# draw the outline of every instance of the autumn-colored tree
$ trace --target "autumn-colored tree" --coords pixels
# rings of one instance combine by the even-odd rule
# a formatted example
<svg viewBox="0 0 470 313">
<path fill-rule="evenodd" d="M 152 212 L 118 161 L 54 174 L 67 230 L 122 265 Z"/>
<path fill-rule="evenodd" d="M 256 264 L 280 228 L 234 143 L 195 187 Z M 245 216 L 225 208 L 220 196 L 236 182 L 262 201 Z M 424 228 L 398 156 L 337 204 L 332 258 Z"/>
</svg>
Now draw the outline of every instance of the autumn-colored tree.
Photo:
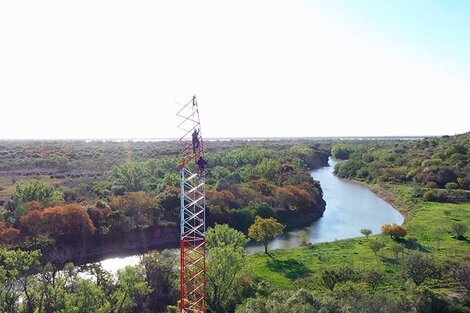
<svg viewBox="0 0 470 313">
<path fill-rule="evenodd" d="M 388 235 L 393 239 L 404 238 L 402 237 L 406 236 L 407 232 L 404 228 L 396 224 L 386 224 L 382 226 L 381 229 L 382 234 Z"/>
<path fill-rule="evenodd" d="M 308 209 L 315 205 L 315 201 L 312 194 L 313 194 L 315 189 L 313 185 L 307 184 L 303 184 L 301 185 L 288 185 L 276 188 L 274 192 L 275 196 L 275 206 L 285 209 Z"/>
<path fill-rule="evenodd" d="M 102 227 L 106 225 L 107 223 L 107 217 L 111 210 L 108 206 L 103 206 L 98 203 L 96 204 L 88 205 L 86 206 L 87 212 L 95 227 L 96 228 L 100 230 L 100 233 L 105 232 L 107 232 Z"/>
<path fill-rule="evenodd" d="M 238 208 L 240 206 L 239 205 L 235 196 L 231 191 L 225 190 L 218 191 L 212 190 L 207 190 L 206 192 L 207 200 L 207 204 L 209 207 L 214 206 L 216 206 L 223 209 Z"/>
<path fill-rule="evenodd" d="M 8 227 L 4 222 L 0 222 L 0 245 L 7 245 L 12 243 L 18 238 L 19 234 L 20 233 L 18 229 L 12 227 Z"/>
<path fill-rule="evenodd" d="M 41 210 L 45 207 L 44 206 L 41 202 L 35 200 L 28 202 L 26 205 L 28 212 L 34 210 Z"/>
<path fill-rule="evenodd" d="M 129 192 L 122 196 L 117 197 L 111 201 L 110 206 L 113 211 L 120 209 L 124 211 L 125 215 L 131 218 L 137 228 L 147 228 L 153 225 L 153 223 L 161 218 L 162 210 L 159 208 L 157 198 L 150 195 L 144 192 Z"/>
<path fill-rule="evenodd" d="M 261 178 L 263 179 L 253 180 L 248 183 L 248 185 L 249 187 L 254 190 L 260 192 L 265 196 L 269 196 L 272 195 L 273 189 L 274 186 L 271 185 L 267 179 Z"/>
<path fill-rule="evenodd" d="M 294 194 L 289 188 L 285 187 L 277 187 L 275 191 L 275 197 L 276 205 L 284 209 L 289 209 L 292 205 Z"/>
<path fill-rule="evenodd" d="M 263 218 L 259 216 L 256 216 L 255 221 L 249 228 L 248 232 L 248 236 L 254 240 L 263 244 L 265 249 L 265 253 L 269 252 L 268 251 L 268 245 L 269 241 L 282 234 L 285 226 L 280 223 L 275 219 L 271 217 L 272 218 Z"/>
<path fill-rule="evenodd" d="M 48 208 L 41 211 L 35 210 L 31 211 L 21 218 L 20 225 L 21 232 L 29 236 L 49 236 L 59 241 L 68 241 L 73 242 L 85 239 L 92 235 L 95 229 L 91 220 L 83 206 L 75 204 L 71 204 L 67 205 Z"/>
<path fill-rule="evenodd" d="M 290 186 L 286 186 L 287 189 L 292 193 L 294 197 L 291 201 L 292 206 L 296 208 L 305 209 L 311 208 L 314 204 L 312 196 L 309 192 L 305 191 L 308 190 L 307 186 L 303 185 L 292 185 Z"/>
</svg>

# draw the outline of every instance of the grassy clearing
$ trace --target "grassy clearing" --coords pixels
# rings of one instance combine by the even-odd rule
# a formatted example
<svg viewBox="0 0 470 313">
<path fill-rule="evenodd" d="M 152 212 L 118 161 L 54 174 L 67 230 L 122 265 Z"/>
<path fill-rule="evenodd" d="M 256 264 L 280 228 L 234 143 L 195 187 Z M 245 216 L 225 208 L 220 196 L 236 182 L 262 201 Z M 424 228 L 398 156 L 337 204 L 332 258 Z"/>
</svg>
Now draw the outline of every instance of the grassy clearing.
<svg viewBox="0 0 470 313">
<path fill-rule="evenodd" d="M 392 242 L 391 238 L 381 235 L 368 238 L 357 238 L 317 244 L 304 247 L 270 251 L 269 256 L 261 252 L 250 257 L 250 268 L 256 277 L 269 282 L 275 286 L 282 288 L 294 288 L 302 285 L 304 280 L 308 280 L 310 288 L 322 290 L 321 271 L 335 269 L 346 266 L 351 266 L 356 269 L 362 271 L 373 268 L 378 269 L 383 269 L 386 274 L 387 284 L 382 288 L 401 288 L 407 281 L 399 275 L 401 254 L 397 260 L 389 248 Z M 395 203 L 401 203 L 400 209 L 407 211 L 407 218 L 404 226 L 408 231 L 407 237 L 416 237 L 422 248 L 443 262 L 449 259 L 456 259 L 470 255 L 470 240 L 458 240 L 452 230 L 452 224 L 456 222 L 463 222 L 470 226 L 470 203 L 460 204 L 437 203 L 417 201 L 413 196 L 412 187 L 404 186 L 392 186 L 393 190 L 389 190 L 394 196 Z M 367 244 L 368 240 L 382 240 L 386 246 L 376 256 Z M 430 281 L 425 283 L 435 289 L 448 287 L 448 282 Z M 406 248 L 403 254 L 410 253 L 410 249 Z M 469 231 L 466 237 L 470 237 Z"/>
</svg>

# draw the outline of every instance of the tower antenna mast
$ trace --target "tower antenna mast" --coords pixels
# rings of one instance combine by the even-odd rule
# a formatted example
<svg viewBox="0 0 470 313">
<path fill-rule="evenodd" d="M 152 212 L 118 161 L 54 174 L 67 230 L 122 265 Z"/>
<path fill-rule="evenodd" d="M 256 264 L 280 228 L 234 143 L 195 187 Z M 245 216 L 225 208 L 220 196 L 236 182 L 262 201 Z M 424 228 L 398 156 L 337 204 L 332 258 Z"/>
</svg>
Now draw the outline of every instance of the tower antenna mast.
<svg viewBox="0 0 470 313">
<path fill-rule="evenodd" d="M 180 248 L 181 278 L 180 282 L 181 302 L 181 313 L 206 313 L 206 275 L 205 218 L 205 175 L 204 166 L 196 167 L 196 162 L 204 157 L 204 150 L 198 106 L 195 95 L 193 98 L 178 111 L 177 116 L 183 119 L 177 127 L 183 131 L 183 135 L 179 140 L 185 144 L 180 154 L 184 161 L 180 164 L 181 183 L 180 202 Z M 191 168 L 196 168 L 192 172 Z"/>
</svg>

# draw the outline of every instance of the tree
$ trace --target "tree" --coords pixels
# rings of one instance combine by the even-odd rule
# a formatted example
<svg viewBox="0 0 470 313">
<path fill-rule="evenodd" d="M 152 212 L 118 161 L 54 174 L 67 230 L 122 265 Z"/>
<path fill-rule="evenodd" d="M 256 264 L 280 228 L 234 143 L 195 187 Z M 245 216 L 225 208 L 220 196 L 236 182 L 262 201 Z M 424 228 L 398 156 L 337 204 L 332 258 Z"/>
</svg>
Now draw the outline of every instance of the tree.
<svg viewBox="0 0 470 313">
<path fill-rule="evenodd" d="M 309 244 L 309 233 L 305 230 L 303 230 L 299 232 L 299 245 L 301 246 L 305 246 Z"/>
<path fill-rule="evenodd" d="M 12 205 L 14 209 L 14 221 L 16 225 L 20 218 L 29 212 L 31 208 L 28 205 L 29 202 L 35 201 L 39 202 L 44 205 L 48 205 L 53 199 L 60 203 L 64 199 L 60 193 L 55 191 L 53 187 L 41 181 L 37 180 L 20 180 L 13 185 L 12 190 L 12 197 L 13 201 Z"/>
<path fill-rule="evenodd" d="M 456 234 L 457 238 L 460 239 L 464 238 L 465 233 L 468 231 L 468 227 L 465 223 L 461 222 L 460 222 L 453 223 L 452 228 L 452 229 Z"/>
<path fill-rule="evenodd" d="M 369 247 L 371 248 L 375 255 L 377 255 L 377 252 L 383 248 L 385 246 L 383 242 L 376 239 L 374 240 L 370 240 L 368 243 Z"/>
<path fill-rule="evenodd" d="M 208 228 L 205 235 L 206 239 L 206 247 L 209 249 L 231 246 L 234 248 L 243 248 L 247 244 L 249 240 L 243 233 L 232 228 L 226 224 L 221 225 L 217 224 L 212 228 Z"/>
<path fill-rule="evenodd" d="M 37 180 L 30 180 L 26 181 L 24 180 L 20 180 L 13 185 L 12 190 L 12 197 L 14 202 L 16 206 L 25 203 L 32 201 L 37 201 L 45 205 L 47 205 L 52 198 L 54 194 L 54 188 L 51 186 L 41 181 Z"/>
<path fill-rule="evenodd" d="M 0 246 L 3 245 L 7 245 L 11 244 L 15 242 L 19 236 L 20 233 L 18 229 L 12 227 L 8 227 L 4 222 L 0 222 Z"/>
<path fill-rule="evenodd" d="M 243 281 L 246 276 L 245 265 L 247 261 L 247 256 L 244 247 L 248 240 L 244 234 L 225 225 L 217 225 L 213 228 L 208 229 L 206 237 L 209 254 L 207 265 L 207 276 L 208 280 L 207 289 L 207 302 L 209 307 L 216 313 L 233 312 L 237 302 L 241 302 L 241 294 L 243 290 Z"/>
<path fill-rule="evenodd" d="M 260 216 L 256 216 L 254 224 L 249 227 L 248 234 L 249 237 L 258 242 L 262 242 L 265 249 L 265 253 L 268 253 L 268 245 L 269 241 L 282 234 L 285 226 L 279 223 L 276 219 L 272 218 L 261 218 Z"/>
<path fill-rule="evenodd" d="M 29 312 L 32 312 L 33 298 L 30 287 L 31 287 L 31 280 L 33 279 L 32 272 L 38 269 L 41 256 L 41 252 L 38 250 L 33 251 L 9 250 L 0 250 L 0 277 L 1 281 L 0 294 L 0 312 L 17 312 L 17 303 L 19 299 L 19 293 L 16 292 L 19 287 L 24 294 L 24 300 Z"/>
<path fill-rule="evenodd" d="M 118 275 L 117 290 L 113 293 L 112 298 L 113 306 L 114 310 L 111 312 L 118 313 L 143 312 L 144 300 L 151 291 L 151 289 L 145 279 L 145 273 L 144 268 L 140 265 L 136 265 L 134 266 L 128 266 L 118 271 Z"/>
<path fill-rule="evenodd" d="M 372 230 L 364 228 L 365 229 L 361 229 L 360 231 L 362 235 L 363 234 L 367 238 L 372 234 Z"/>
<path fill-rule="evenodd" d="M 343 145 L 334 145 L 331 150 L 333 157 L 343 160 L 347 160 L 351 154 L 351 153 L 355 152 L 349 146 Z"/>
<path fill-rule="evenodd" d="M 427 256 L 422 253 L 417 252 L 409 255 L 403 260 L 402 265 L 404 273 L 412 279 L 418 286 L 423 283 L 426 279 L 431 277 L 436 274 L 437 271 L 434 259 L 429 256 Z"/>
<path fill-rule="evenodd" d="M 159 220 L 161 218 L 163 211 L 158 207 L 158 202 L 156 198 L 142 191 L 140 192 L 128 192 L 122 196 L 118 196 L 110 202 L 110 206 L 112 210 L 122 209 L 125 213 L 125 214 L 131 218 L 137 228 L 147 228 L 153 225 L 155 221 Z"/>
<path fill-rule="evenodd" d="M 386 224 L 382 226 L 381 230 L 382 234 L 389 235 L 393 239 L 404 238 L 402 237 L 406 236 L 407 232 L 404 228 L 398 225 L 394 224 Z"/>
<path fill-rule="evenodd" d="M 451 270 L 451 274 L 456 281 L 460 283 L 463 287 L 467 289 L 467 290 L 470 295 L 470 260 L 464 260 L 459 263 Z"/>
<path fill-rule="evenodd" d="M 133 192 L 146 190 L 148 185 L 148 178 L 147 169 L 143 163 L 126 162 L 114 168 L 113 173 L 113 188 L 116 194 L 123 192 L 121 191 Z"/>
<path fill-rule="evenodd" d="M 20 225 L 20 230 L 30 237 L 45 236 L 49 236 L 60 241 L 64 241 L 75 242 L 88 239 L 94 232 L 95 228 L 84 207 L 76 204 L 70 204 L 68 205 L 51 207 L 41 211 L 35 210 L 31 211 L 26 215 L 21 218 Z"/>
<path fill-rule="evenodd" d="M 362 273 L 362 279 L 370 285 L 374 290 L 379 286 L 384 283 L 384 282 L 386 278 L 385 273 L 382 269 L 372 268 Z"/>
<path fill-rule="evenodd" d="M 399 253 L 404 251 L 404 247 L 400 244 L 396 242 L 392 242 L 389 248 L 391 250 L 395 257 L 395 259 L 399 259 L 398 258 Z"/>
<path fill-rule="evenodd" d="M 265 178 L 271 181 L 274 180 L 275 177 L 278 172 L 279 162 L 276 161 L 272 159 L 263 159 L 257 166 L 256 164 L 255 170 L 260 177 Z"/>
<path fill-rule="evenodd" d="M 146 280 L 148 285 L 152 290 L 149 295 L 148 305 L 151 310 L 155 312 L 163 312 L 166 306 L 170 304 L 176 303 L 178 296 L 178 277 L 177 270 L 175 266 L 176 260 L 175 254 L 168 250 L 160 251 L 152 251 L 145 254 L 142 259 L 141 263 L 144 268 Z"/>
</svg>

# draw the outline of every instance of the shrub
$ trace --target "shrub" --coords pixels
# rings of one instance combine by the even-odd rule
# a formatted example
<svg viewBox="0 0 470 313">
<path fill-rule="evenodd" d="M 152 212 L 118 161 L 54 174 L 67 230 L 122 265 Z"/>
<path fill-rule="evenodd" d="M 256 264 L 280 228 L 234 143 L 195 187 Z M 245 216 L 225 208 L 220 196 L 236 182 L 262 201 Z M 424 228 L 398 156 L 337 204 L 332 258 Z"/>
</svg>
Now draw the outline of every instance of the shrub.
<svg viewBox="0 0 470 313">
<path fill-rule="evenodd" d="M 436 202 L 446 202 L 447 199 L 445 193 L 441 191 L 429 190 L 431 191 L 427 191 L 423 194 L 423 198 L 425 201 Z"/>
<path fill-rule="evenodd" d="M 465 233 L 468 231 L 468 227 L 465 223 L 461 222 L 457 222 L 452 225 L 452 229 L 456 234 L 457 238 L 462 239 L 460 238 L 464 238 Z"/>
<path fill-rule="evenodd" d="M 454 182 L 450 182 L 446 184 L 445 187 L 448 190 L 452 190 L 460 188 L 458 187 L 460 186 L 456 183 Z"/>
</svg>

